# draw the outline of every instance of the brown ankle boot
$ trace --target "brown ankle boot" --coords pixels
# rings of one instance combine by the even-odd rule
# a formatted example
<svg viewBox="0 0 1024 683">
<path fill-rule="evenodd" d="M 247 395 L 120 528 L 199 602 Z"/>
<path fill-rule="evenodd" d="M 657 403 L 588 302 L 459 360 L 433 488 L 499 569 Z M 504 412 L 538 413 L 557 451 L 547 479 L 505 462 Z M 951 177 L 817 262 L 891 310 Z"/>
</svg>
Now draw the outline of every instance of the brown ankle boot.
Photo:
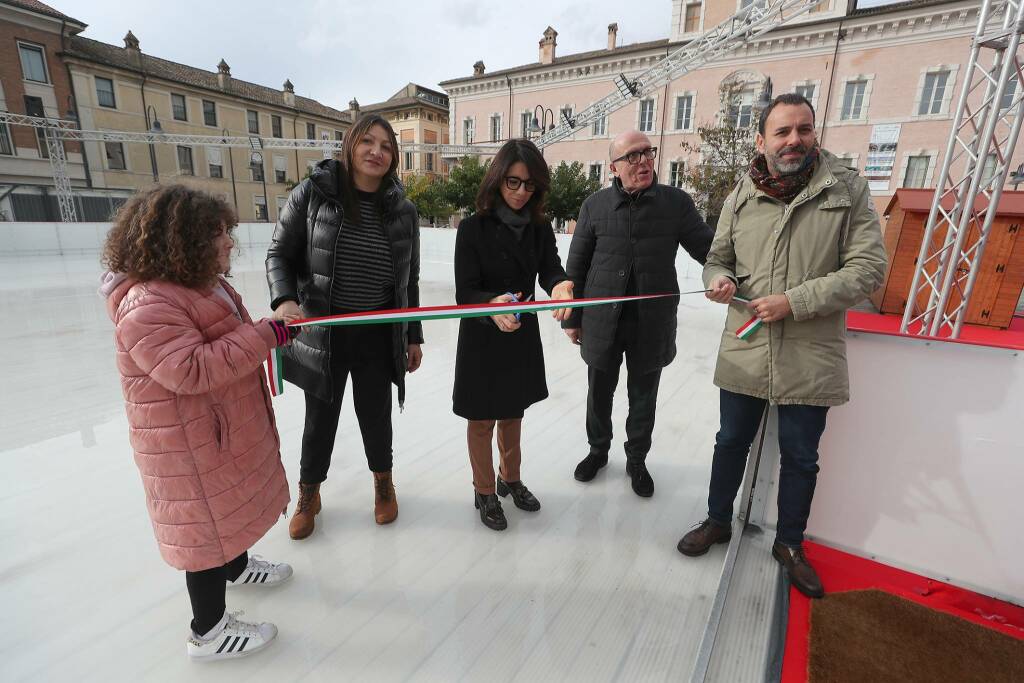
<svg viewBox="0 0 1024 683">
<path fill-rule="evenodd" d="M 375 506 L 374 511 L 376 523 L 381 525 L 391 523 L 398 517 L 398 507 L 390 471 L 379 473 L 373 473 L 375 490 Z"/>
<path fill-rule="evenodd" d="M 289 525 L 289 533 L 291 538 L 297 540 L 304 539 L 313 533 L 315 526 L 315 517 L 321 510 L 321 502 L 319 490 L 320 483 L 310 484 L 299 482 L 299 496 L 295 511 Z"/>
</svg>

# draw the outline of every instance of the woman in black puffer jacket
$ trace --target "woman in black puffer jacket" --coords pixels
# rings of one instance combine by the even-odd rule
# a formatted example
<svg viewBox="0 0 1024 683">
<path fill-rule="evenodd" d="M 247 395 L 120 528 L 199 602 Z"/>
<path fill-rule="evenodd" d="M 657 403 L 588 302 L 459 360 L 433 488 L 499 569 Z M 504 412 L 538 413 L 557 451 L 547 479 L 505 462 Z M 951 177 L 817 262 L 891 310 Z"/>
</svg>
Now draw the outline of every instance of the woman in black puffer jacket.
<svg viewBox="0 0 1024 683">
<path fill-rule="evenodd" d="M 310 177 L 293 190 L 279 218 L 266 259 L 271 305 L 277 317 L 311 317 L 353 312 L 419 306 L 419 232 L 417 210 L 405 196 L 397 176 L 398 148 L 394 131 L 383 117 L 368 114 L 355 122 L 343 145 L 340 161 L 331 159 L 319 163 Z M 319 488 L 329 469 L 346 381 L 351 375 L 353 399 L 369 467 L 375 480 L 375 522 L 383 525 L 396 519 L 398 510 L 392 480 L 392 382 L 397 386 L 400 407 L 405 401 L 404 373 L 416 371 L 421 361 L 422 326 L 417 322 L 346 327 L 307 327 L 283 353 L 284 378 L 305 390 L 306 415 L 303 435 L 298 503 L 288 530 L 293 539 L 310 536 L 321 505 Z"/>
</svg>

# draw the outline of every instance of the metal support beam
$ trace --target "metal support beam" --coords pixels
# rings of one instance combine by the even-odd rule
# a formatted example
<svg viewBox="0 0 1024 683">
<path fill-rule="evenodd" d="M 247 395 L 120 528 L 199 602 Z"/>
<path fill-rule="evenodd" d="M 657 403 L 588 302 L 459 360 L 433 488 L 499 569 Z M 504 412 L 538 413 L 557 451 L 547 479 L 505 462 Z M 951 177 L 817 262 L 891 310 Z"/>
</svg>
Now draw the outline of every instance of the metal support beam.
<svg viewBox="0 0 1024 683">
<path fill-rule="evenodd" d="M 902 333 L 958 338 L 966 318 L 971 296 L 1003 189 L 1011 172 L 1010 165 L 1024 116 L 1024 76 L 1021 57 L 1018 53 L 1024 28 L 1024 0 L 983 0 L 964 76 L 964 84 L 959 97 L 940 174 L 940 181 L 933 198 L 901 325 Z M 989 25 L 998 20 L 1000 27 L 994 30 Z"/>
</svg>

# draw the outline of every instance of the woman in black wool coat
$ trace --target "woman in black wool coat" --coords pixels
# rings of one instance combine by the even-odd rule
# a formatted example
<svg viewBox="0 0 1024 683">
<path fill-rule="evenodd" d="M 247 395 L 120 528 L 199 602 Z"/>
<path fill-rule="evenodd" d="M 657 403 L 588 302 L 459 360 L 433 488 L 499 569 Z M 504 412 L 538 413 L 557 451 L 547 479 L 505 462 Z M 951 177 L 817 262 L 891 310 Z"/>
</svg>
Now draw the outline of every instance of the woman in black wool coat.
<svg viewBox="0 0 1024 683">
<path fill-rule="evenodd" d="M 520 479 L 520 444 L 521 424 L 525 408 L 548 397 L 537 315 L 525 313 L 518 316 L 507 314 L 461 320 L 455 370 L 454 413 L 468 420 L 467 437 L 477 507 L 483 524 L 498 531 L 508 527 L 497 493 L 503 497 L 511 494 L 517 508 L 537 512 L 541 505 Z M 476 201 L 478 213 L 459 223 L 454 258 L 457 303 L 472 304 L 532 299 L 537 281 L 554 300 L 571 300 L 573 286 L 561 265 L 551 224 L 543 216 L 543 202 L 550 185 L 549 169 L 537 148 L 527 140 L 509 140 L 497 153 L 482 183 Z M 500 465 L 496 482 L 492 458 L 492 440 L 496 425 Z M 558 322 L 567 318 L 571 309 L 557 309 L 553 315 Z"/>
</svg>

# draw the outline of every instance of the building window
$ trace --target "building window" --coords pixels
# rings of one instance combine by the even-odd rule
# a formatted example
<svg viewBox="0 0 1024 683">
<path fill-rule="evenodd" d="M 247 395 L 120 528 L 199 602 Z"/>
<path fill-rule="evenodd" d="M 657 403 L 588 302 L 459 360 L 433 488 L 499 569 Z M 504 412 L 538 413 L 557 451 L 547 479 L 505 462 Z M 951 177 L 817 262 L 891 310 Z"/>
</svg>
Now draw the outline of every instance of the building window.
<svg viewBox="0 0 1024 683">
<path fill-rule="evenodd" d="M 193 156 L 192 148 L 185 146 L 177 146 L 177 155 L 179 168 L 182 175 L 194 175 Z"/>
<path fill-rule="evenodd" d="M 532 121 L 532 115 L 528 112 L 522 112 L 520 115 L 520 136 L 524 138 L 528 138 L 530 134 L 530 128 Z"/>
<path fill-rule="evenodd" d="M 343 132 L 341 131 L 335 130 L 334 132 L 334 136 L 336 141 L 343 141 Z"/>
<path fill-rule="evenodd" d="M 423 156 L 425 170 L 429 172 L 434 172 L 434 153 L 425 153 Z"/>
<path fill-rule="evenodd" d="M 927 173 L 930 160 L 929 156 L 909 156 L 903 186 L 909 188 L 924 188 L 926 185 Z"/>
<path fill-rule="evenodd" d="M 932 115 L 941 113 L 945 97 L 950 71 L 945 71 L 926 73 L 920 102 L 918 108 L 918 115 Z"/>
<path fill-rule="evenodd" d="M 685 163 L 681 161 L 674 161 L 670 163 L 670 185 L 677 188 L 681 188 L 683 186 L 685 167 Z"/>
<path fill-rule="evenodd" d="M 202 102 L 204 125 L 217 127 L 217 118 L 215 102 L 203 99 Z"/>
<path fill-rule="evenodd" d="M 49 82 L 47 74 L 45 59 L 42 47 L 23 43 L 19 43 L 18 46 L 21 60 L 23 76 L 24 80 L 45 83 Z"/>
<path fill-rule="evenodd" d="M 274 155 L 274 162 L 275 182 L 283 184 L 283 183 L 287 182 L 287 158 L 282 155 Z"/>
<path fill-rule="evenodd" d="M 306 123 L 306 138 L 310 140 L 316 140 L 316 127 L 314 123 Z"/>
<path fill-rule="evenodd" d="M 570 106 L 565 106 L 560 109 L 559 112 L 558 120 L 555 122 L 556 126 L 564 124 L 573 117 L 573 108 Z"/>
<path fill-rule="evenodd" d="M 175 120 L 187 121 L 187 115 L 186 100 L 184 95 L 171 93 L 172 115 Z"/>
<path fill-rule="evenodd" d="M 603 169 L 601 163 L 591 163 L 589 166 L 589 170 L 588 175 L 589 179 L 594 181 L 601 182 L 602 180 Z"/>
<path fill-rule="evenodd" d="M 123 144 L 115 142 L 105 142 L 105 151 L 108 168 L 111 170 L 126 170 L 126 166 L 124 152 Z"/>
<path fill-rule="evenodd" d="M 490 140 L 493 142 L 500 141 L 501 137 L 501 120 L 500 115 L 492 115 L 490 118 Z"/>
<path fill-rule="evenodd" d="M 607 132 L 607 115 L 603 115 L 593 120 L 592 126 L 592 136 L 604 136 Z"/>
<path fill-rule="evenodd" d="M 644 99 L 639 102 L 639 111 L 638 130 L 645 133 L 654 131 L 654 117 L 655 101 L 652 99 Z"/>
<path fill-rule="evenodd" d="M 701 2 L 686 3 L 685 10 L 683 32 L 688 33 L 698 32 L 700 25 Z"/>
<path fill-rule="evenodd" d="M 405 170 L 409 171 L 413 170 L 414 158 L 414 152 L 404 152 L 404 166 Z"/>
<path fill-rule="evenodd" d="M 255 182 L 262 182 L 265 178 L 263 165 L 262 161 L 257 161 L 251 158 L 249 166 L 250 172 L 251 180 Z"/>
<path fill-rule="evenodd" d="M 1010 76 L 1003 93 L 1000 102 L 1000 109 L 1005 110 L 1010 109 L 1013 105 L 1018 83 L 1017 75 L 1015 73 Z"/>
<path fill-rule="evenodd" d="M 463 144 L 474 144 L 475 123 L 474 119 L 468 118 L 470 119 L 464 119 L 463 124 Z"/>
<path fill-rule="evenodd" d="M 692 95 L 676 96 L 675 127 L 676 130 L 690 130 L 692 125 Z"/>
<path fill-rule="evenodd" d="M 95 77 L 96 88 L 98 104 L 104 107 L 115 108 L 116 104 L 113 81 L 110 79 L 99 77 Z"/>
<path fill-rule="evenodd" d="M 794 93 L 803 97 L 813 104 L 815 99 L 816 88 L 816 84 L 797 85 L 794 89 Z"/>
<path fill-rule="evenodd" d="M 729 122 L 737 129 L 742 129 L 750 127 L 753 122 L 753 109 L 754 93 L 750 89 L 733 95 L 732 101 L 729 106 Z"/>
<path fill-rule="evenodd" d="M 247 129 L 250 134 L 257 135 L 259 134 L 259 121 L 258 112 L 251 110 L 246 110 Z"/>
<path fill-rule="evenodd" d="M 256 220 L 261 222 L 268 221 L 269 217 L 267 212 L 266 197 L 259 195 L 254 195 L 254 212 Z"/>
<path fill-rule="evenodd" d="M 223 167 L 222 150 L 217 147 L 207 147 L 206 152 L 209 170 L 209 174 L 211 178 L 223 178 Z"/>
<path fill-rule="evenodd" d="M 282 129 L 282 120 L 280 116 L 276 115 L 271 115 L 272 133 L 272 137 L 279 138 L 283 138 Z"/>
<path fill-rule="evenodd" d="M 6 123 L 0 123 L 0 155 L 13 155 L 13 147 L 10 136 L 8 127 Z"/>
<path fill-rule="evenodd" d="M 26 115 L 34 117 L 45 117 L 45 112 L 41 98 L 36 96 L 24 96 Z M 49 153 L 45 135 L 45 130 L 40 127 L 35 128 L 39 153 L 41 158 L 49 159 Z"/>
<path fill-rule="evenodd" d="M 867 82 L 865 79 L 846 82 L 844 93 L 841 112 L 841 120 L 858 120 L 864 118 L 863 108 L 865 97 Z"/>
</svg>

